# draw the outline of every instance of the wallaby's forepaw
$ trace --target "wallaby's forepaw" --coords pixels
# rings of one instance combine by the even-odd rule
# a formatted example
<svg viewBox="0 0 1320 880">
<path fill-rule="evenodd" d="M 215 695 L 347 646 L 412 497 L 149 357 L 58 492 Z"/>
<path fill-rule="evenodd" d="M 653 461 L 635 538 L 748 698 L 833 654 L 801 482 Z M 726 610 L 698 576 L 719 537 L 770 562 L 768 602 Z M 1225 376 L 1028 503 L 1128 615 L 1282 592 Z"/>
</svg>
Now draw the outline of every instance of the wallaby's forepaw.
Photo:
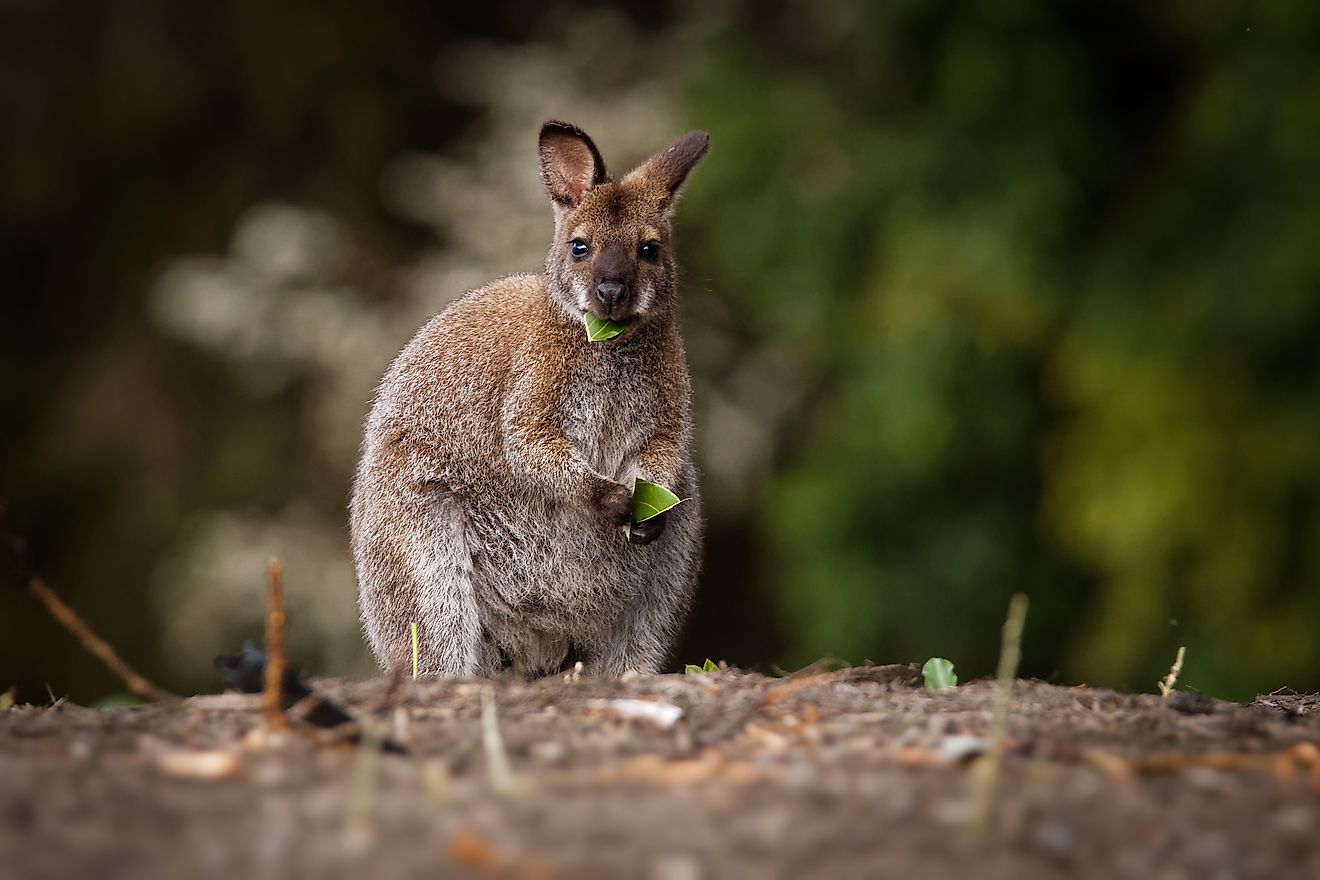
<svg viewBox="0 0 1320 880">
<path fill-rule="evenodd" d="M 643 522 L 632 524 L 629 535 L 629 540 L 632 544 L 645 545 L 654 541 L 661 535 L 665 528 L 667 520 L 667 513 L 661 513 Z"/>
<path fill-rule="evenodd" d="M 599 510 L 614 524 L 618 526 L 624 526 L 631 522 L 633 515 L 631 492 L 626 486 L 620 484 L 613 486 L 598 496 L 596 503 Z"/>
</svg>

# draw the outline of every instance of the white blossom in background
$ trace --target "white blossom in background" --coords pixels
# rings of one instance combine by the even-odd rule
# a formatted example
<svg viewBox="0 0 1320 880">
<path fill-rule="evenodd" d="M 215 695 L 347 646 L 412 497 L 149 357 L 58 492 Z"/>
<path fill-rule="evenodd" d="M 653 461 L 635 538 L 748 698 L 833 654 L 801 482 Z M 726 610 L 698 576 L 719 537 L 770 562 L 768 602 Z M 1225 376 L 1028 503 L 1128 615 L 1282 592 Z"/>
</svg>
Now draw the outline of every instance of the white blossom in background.
<svg viewBox="0 0 1320 880">
<path fill-rule="evenodd" d="M 346 552 L 343 523 L 337 529 L 326 513 L 304 500 L 295 500 L 276 516 L 264 517 L 240 511 L 216 510 L 186 526 L 188 538 L 183 552 L 159 566 L 155 580 L 157 597 L 165 609 L 163 648 L 168 656 L 192 663 L 207 663 L 218 654 L 235 652 L 243 635 L 261 643 L 265 594 L 264 566 L 274 556 L 284 562 L 286 606 L 289 618 L 287 642 L 291 657 L 301 662 L 314 657 L 320 660 L 309 672 L 363 673 L 370 668 L 361 641 L 355 605 L 351 559 Z"/>
</svg>

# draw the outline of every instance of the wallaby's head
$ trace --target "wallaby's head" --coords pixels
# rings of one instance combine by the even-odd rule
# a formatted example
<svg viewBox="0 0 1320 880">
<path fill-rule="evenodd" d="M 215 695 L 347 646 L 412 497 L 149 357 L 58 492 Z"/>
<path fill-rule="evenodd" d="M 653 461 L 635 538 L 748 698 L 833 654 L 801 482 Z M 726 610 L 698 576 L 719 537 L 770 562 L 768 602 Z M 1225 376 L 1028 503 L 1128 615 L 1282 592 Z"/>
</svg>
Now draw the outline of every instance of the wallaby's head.
<svg viewBox="0 0 1320 880">
<path fill-rule="evenodd" d="M 542 126 L 539 141 L 541 172 L 555 211 L 555 237 L 546 260 L 550 296 L 566 313 L 576 316 L 588 310 L 603 319 L 633 323 L 670 312 L 675 294 L 675 265 L 671 249 L 671 221 L 679 190 L 688 174 L 708 149 L 709 135 L 700 130 L 682 136 L 616 182 L 607 173 L 597 147 L 583 131 L 567 123 L 551 121 Z"/>
</svg>

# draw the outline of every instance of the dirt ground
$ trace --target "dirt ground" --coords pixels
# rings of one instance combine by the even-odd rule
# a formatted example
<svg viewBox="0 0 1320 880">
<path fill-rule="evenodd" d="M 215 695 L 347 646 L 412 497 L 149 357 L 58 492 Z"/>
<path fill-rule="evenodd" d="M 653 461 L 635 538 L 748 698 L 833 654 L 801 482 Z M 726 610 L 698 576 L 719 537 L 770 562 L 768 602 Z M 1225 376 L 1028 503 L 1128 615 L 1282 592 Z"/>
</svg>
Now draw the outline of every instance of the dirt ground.
<svg viewBox="0 0 1320 880">
<path fill-rule="evenodd" d="M 730 671 L 613 681 L 565 676 L 535 681 L 389 683 L 320 681 L 316 685 L 367 720 L 365 746 L 328 732 L 295 728 L 273 736 L 265 726 L 258 696 L 196 696 L 180 703 L 98 711 L 66 703 L 0 711 L 0 878 L 89 877 L 635 877 L 680 880 L 711 877 L 1320 877 L 1320 697 L 1277 693 L 1245 705 L 1019 682 L 1014 689 L 996 785 L 986 750 L 997 686 L 981 681 L 930 694 L 910 667 L 858 667 L 779 678 Z M 407 754 L 379 748 L 384 730 Z"/>
</svg>

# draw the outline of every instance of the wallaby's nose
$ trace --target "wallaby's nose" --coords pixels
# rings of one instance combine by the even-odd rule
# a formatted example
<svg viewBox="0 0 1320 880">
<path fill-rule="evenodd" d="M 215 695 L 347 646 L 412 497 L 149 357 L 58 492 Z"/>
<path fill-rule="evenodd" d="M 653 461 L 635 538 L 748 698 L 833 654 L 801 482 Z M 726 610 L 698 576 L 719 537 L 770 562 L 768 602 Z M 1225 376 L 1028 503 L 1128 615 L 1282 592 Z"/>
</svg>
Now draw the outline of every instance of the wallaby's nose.
<svg viewBox="0 0 1320 880">
<path fill-rule="evenodd" d="M 616 281 L 601 281 L 595 286 L 596 297 L 605 308 L 608 311 L 612 309 L 615 303 L 621 296 L 625 288 L 623 283 Z"/>
</svg>

